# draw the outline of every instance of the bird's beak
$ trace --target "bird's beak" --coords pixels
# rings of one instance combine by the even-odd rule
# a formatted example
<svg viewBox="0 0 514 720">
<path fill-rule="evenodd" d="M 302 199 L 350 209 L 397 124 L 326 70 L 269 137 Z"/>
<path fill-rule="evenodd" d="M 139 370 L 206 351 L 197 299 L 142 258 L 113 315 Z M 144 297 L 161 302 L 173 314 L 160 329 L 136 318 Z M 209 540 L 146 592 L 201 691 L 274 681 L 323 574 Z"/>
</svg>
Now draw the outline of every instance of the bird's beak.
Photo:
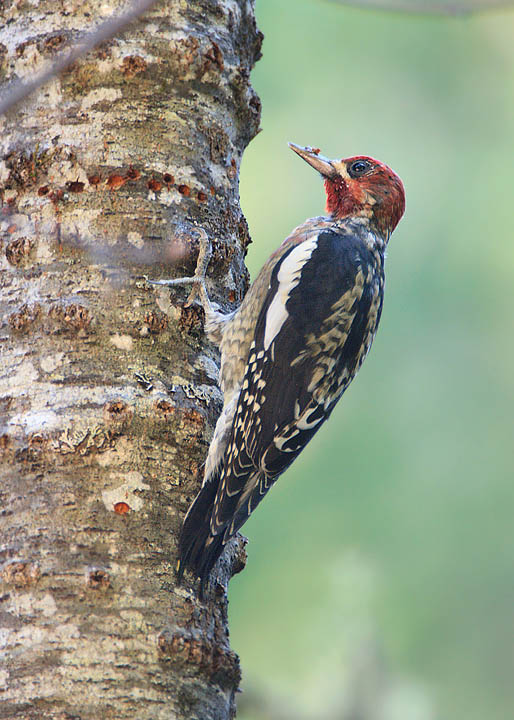
<svg viewBox="0 0 514 720">
<path fill-rule="evenodd" d="M 333 178 L 337 173 L 337 172 L 333 165 L 331 160 L 321 155 L 319 150 L 307 146 L 303 147 L 290 142 L 289 147 L 324 177 L 329 178 Z"/>
</svg>

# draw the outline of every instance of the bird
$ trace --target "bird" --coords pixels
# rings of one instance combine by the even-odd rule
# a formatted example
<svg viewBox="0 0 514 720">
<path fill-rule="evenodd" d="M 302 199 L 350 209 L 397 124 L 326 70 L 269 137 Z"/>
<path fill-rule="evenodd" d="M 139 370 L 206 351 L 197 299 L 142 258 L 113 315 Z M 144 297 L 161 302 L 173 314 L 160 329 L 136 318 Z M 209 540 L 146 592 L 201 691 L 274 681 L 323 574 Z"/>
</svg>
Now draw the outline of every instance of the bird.
<svg viewBox="0 0 514 720">
<path fill-rule="evenodd" d="M 213 568 L 230 539 L 237 533 L 281 474 L 285 471 L 324 423 L 361 366 L 372 344 L 381 316 L 384 292 L 384 260 L 388 241 L 405 211 L 405 191 L 400 177 L 385 164 L 365 155 L 332 160 L 320 155 L 320 149 L 288 143 L 292 150 L 322 176 L 326 194 L 326 215 L 309 219 L 292 231 L 263 266 L 237 310 L 225 314 L 210 303 L 204 279 L 210 253 L 205 230 L 201 234 L 202 241 L 195 277 L 188 279 L 196 283 L 192 295 L 199 296 L 205 311 L 205 333 L 221 350 L 220 383 L 224 402 L 205 461 L 203 484 L 186 515 L 179 540 L 178 574 L 180 579 L 187 567 L 201 580 L 201 593 L 206 589 Z"/>
</svg>

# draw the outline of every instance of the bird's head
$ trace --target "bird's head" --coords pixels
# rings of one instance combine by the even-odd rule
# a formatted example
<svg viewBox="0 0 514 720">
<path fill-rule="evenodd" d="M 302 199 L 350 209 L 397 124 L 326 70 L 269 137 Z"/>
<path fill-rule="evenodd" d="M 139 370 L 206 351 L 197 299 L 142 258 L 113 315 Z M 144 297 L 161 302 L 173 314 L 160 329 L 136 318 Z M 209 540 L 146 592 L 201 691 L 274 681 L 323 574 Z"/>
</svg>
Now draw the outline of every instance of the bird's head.
<svg viewBox="0 0 514 720">
<path fill-rule="evenodd" d="M 386 238 L 392 233 L 403 215 L 405 208 L 405 195 L 402 181 L 388 166 L 372 158 L 364 156 L 357 156 L 336 160 L 330 160 L 321 155 L 319 150 L 288 143 L 292 149 L 323 176 L 327 198 L 326 210 L 335 220 L 353 216 L 368 218 L 371 226 Z"/>
</svg>

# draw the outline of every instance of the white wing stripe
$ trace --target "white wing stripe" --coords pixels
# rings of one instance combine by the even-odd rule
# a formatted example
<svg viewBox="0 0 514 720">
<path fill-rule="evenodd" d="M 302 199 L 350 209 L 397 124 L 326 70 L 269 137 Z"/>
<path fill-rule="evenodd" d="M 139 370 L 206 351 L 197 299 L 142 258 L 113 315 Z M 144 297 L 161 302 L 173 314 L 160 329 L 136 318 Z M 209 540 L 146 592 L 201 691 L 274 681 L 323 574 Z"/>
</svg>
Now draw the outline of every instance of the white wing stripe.
<svg viewBox="0 0 514 720">
<path fill-rule="evenodd" d="M 281 264 L 278 276 L 279 285 L 276 294 L 269 307 L 266 316 L 264 344 L 264 349 L 266 352 L 281 329 L 288 316 L 286 304 L 291 292 L 299 283 L 303 267 L 310 258 L 317 246 L 318 236 L 314 237 L 300 244 L 288 254 Z"/>
</svg>

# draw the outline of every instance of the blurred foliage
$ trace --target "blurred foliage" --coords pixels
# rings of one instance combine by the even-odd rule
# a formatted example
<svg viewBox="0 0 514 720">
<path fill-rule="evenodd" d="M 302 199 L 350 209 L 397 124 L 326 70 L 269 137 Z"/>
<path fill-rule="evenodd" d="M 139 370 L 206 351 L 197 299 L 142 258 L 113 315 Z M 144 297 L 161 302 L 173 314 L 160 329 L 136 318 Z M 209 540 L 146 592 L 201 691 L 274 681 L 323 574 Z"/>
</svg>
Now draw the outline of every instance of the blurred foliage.
<svg viewBox="0 0 514 720">
<path fill-rule="evenodd" d="M 315 0 L 257 0 L 258 21 L 265 34 L 263 56 L 251 78 L 263 101 L 262 131 L 245 153 L 241 182 L 242 203 L 254 238 L 247 257 L 252 274 L 295 225 L 324 210 L 323 186 L 315 173 L 286 147 L 287 140 L 318 147 L 329 157 L 368 153 L 390 164 L 404 178 L 408 210 L 389 245 L 385 307 L 381 327 L 369 357 L 332 417 L 243 528 L 250 539 L 248 568 L 230 584 L 232 645 L 240 653 L 244 677 L 238 720 L 439 720 L 503 720 L 514 715 L 514 542 L 512 528 L 514 492 L 514 263 L 512 179 L 514 136 L 514 13 L 504 12 L 455 19 L 367 12 Z"/>
<path fill-rule="evenodd" d="M 453 16 L 466 15 L 471 13 L 492 10 L 505 9 L 512 6 L 512 0 L 329 0 L 342 4 L 361 8 L 395 12 Z"/>
</svg>

